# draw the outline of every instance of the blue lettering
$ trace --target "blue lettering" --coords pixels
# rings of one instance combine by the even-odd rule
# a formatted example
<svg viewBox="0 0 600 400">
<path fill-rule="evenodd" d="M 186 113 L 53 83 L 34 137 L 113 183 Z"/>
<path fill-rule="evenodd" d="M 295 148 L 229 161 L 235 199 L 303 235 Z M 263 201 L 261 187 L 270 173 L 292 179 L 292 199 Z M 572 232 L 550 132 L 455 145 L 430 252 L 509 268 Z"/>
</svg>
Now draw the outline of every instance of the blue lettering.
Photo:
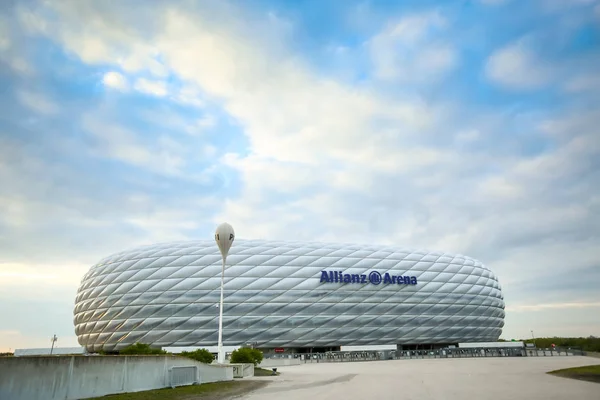
<svg viewBox="0 0 600 400">
<path fill-rule="evenodd" d="M 320 281 L 321 283 L 324 282 L 328 283 L 330 282 L 327 271 L 322 271 L 321 273 L 321 277 Z"/>
<path fill-rule="evenodd" d="M 345 274 L 341 271 L 321 271 L 320 282 L 323 283 L 341 283 L 364 284 L 368 283 L 377 285 L 381 283 L 386 284 L 396 284 L 400 285 L 404 284 L 409 285 L 417 285 L 418 281 L 416 276 L 410 276 L 392 275 L 386 272 L 383 276 L 378 271 L 372 271 L 367 274 Z M 376 275 L 377 279 L 371 279 L 371 275 Z"/>
<path fill-rule="evenodd" d="M 388 274 L 390 273 L 385 273 L 383 283 L 386 284 L 392 283 L 392 280 L 390 275 Z"/>
</svg>

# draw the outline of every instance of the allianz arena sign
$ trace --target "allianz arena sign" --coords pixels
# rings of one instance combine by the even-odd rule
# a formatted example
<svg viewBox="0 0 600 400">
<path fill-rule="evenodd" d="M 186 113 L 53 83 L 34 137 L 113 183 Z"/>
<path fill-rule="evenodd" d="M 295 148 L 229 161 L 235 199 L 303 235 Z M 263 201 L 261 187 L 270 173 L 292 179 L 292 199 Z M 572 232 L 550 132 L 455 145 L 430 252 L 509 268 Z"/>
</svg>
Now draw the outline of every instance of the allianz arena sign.
<svg viewBox="0 0 600 400">
<path fill-rule="evenodd" d="M 390 284 L 405 285 L 417 285 L 417 280 L 416 276 L 410 276 L 392 275 L 386 272 L 383 276 L 378 271 L 373 271 L 368 274 L 344 274 L 338 271 L 321 271 L 320 283 L 339 283 L 362 284 L 369 284 L 378 285 L 382 284 L 386 285 Z"/>
</svg>

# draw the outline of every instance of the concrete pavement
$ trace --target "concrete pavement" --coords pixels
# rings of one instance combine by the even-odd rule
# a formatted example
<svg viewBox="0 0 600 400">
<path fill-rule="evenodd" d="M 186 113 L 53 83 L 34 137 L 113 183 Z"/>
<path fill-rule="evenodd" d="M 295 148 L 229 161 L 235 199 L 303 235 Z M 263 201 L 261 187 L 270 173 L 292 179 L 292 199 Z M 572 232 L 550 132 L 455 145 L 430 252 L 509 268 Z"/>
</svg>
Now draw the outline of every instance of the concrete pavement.
<svg viewBox="0 0 600 400">
<path fill-rule="evenodd" d="M 547 400 L 561 399 L 578 400 L 600 400 L 600 384 L 579 381 L 552 376 L 545 373 L 556 369 L 595 364 L 599 364 L 595 358 L 570 356 L 563 357 L 492 358 L 400 360 L 369 362 L 323 363 L 278 368 L 282 375 L 275 377 L 265 377 L 261 379 L 273 381 L 268 386 L 244 397 L 245 400 L 300 400 L 339 399 L 350 400 L 369 399 L 462 400 L 469 399 L 504 400 L 508 399 Z"/>
</svg>

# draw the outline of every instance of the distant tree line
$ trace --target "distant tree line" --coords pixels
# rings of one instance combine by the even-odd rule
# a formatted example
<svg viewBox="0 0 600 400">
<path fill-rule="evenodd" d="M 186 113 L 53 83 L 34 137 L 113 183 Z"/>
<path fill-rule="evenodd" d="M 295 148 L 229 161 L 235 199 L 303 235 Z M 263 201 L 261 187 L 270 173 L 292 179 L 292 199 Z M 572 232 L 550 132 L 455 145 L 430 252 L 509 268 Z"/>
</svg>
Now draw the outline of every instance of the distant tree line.
<svg viewBox="0 0 600 400">
<path fill-rule="evenodd" d="M 214 358 L 212 354 L 206 349 L 196 349 L 198 350 L 190 351 L 191 352 L 185 351 L 182 352 L 178 355 L 185 357 L 201 362 L 206 364 L 210 364 L 213 362 Z"/>
<path fill-rule="evenodd" d="M 557 347 L 573 347 L 580 348 L 584 351 L 596 352 L 600 352 L 600 338 L 593 336 L 587 337 L 551 337 L 522 339 L 518 340 L 527 343 L 534 343 L 539 348 L 550 348 L 553 344 Z M 504 342 L 509 341 L 504 339 L 499 339 L 498 342 Z"/>
<path fill-rule="evenodd" d="M 260 350 L 243 347 L 232 352 L 230 361 L 233 363 L 252 363 L 256 365 L 260 364 L 263 359 L 263 354 Z M 147 344 L 137 343 L 110 354 L 119 355 L 173 355 L 159 348 L 154 348 Z M 184 351 L 177 355 L 192 359 L 203 363 L 210 364 L 214 361 L 213 355 L 206 349 L 199 349 L 192 351 Z M 101 352 L 100 354 L 109 354 Z"/>
<path fill-rule="evenodd" d="M 540 348 L 550 348 L 553 344 L 557 347 L 575 347 L 580 348 L 584 351 L 596 352 L 600 352 L 600 338 L 593 336 L 587 337 L 549 337 L 530 339 L 522 340 L 526 343 L 535 343 L 536 346 Z"/>
<path fill-rule="evenodd" d="M 233 351 L 231 355 L 231 363 L 252 363 L 256 366 L 262 362 L 263 358 L 263 354 L 260 350 L 252 348 L 243 347 Z"/>
<path fill-rule="evenodd" d="M 119 350 L 118 354 L 121 355 L 164 355 L 168 353 L 160 348 L 154 348 L 147 344 L 140 343 L 136 343 Z"/>
<path fill-rule="evenodd" d="M 0 352 L 0 357 L 9 357 L 14 356 L 14 353 L 10 352 Z"/>
</svg>

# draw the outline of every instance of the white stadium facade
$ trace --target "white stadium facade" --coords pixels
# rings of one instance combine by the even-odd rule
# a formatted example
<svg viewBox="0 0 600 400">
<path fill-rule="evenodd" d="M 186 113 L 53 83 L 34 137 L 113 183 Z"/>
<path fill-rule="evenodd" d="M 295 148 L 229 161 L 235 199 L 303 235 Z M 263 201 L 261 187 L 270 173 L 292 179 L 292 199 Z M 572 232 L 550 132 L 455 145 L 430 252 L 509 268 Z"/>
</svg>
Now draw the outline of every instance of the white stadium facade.
<svg viewBox="0 0 600 400">
<path fill-rule="evenodd" d="M 252 345 L 267 351 L 281 348 L 297 352 L 307 352 L 339 350 L 341 346 L 396 345 L 401 349 L 420 348 L 436 348 L 464 342 L 491 342 L 499 339 L 504 323 L 504 302 L 500 284 L 493 272 L 477 260 L 462 255 L 380 246 L 241 240 L 236 240 L 227 257 L 223 326 L 223 342 L 225 346 Z M 92 267 L 83 278 L 77 294 L 74 312 L 75 330 L 80 344 L 89 352 L 116 351 L 137 342 L 159 347 L 215 346 L 217 342 L 220 291 L 221 255 L 215 242 L 211 240 L 167 243 L 135 248 L 109 256 Z"/>
</svg>

